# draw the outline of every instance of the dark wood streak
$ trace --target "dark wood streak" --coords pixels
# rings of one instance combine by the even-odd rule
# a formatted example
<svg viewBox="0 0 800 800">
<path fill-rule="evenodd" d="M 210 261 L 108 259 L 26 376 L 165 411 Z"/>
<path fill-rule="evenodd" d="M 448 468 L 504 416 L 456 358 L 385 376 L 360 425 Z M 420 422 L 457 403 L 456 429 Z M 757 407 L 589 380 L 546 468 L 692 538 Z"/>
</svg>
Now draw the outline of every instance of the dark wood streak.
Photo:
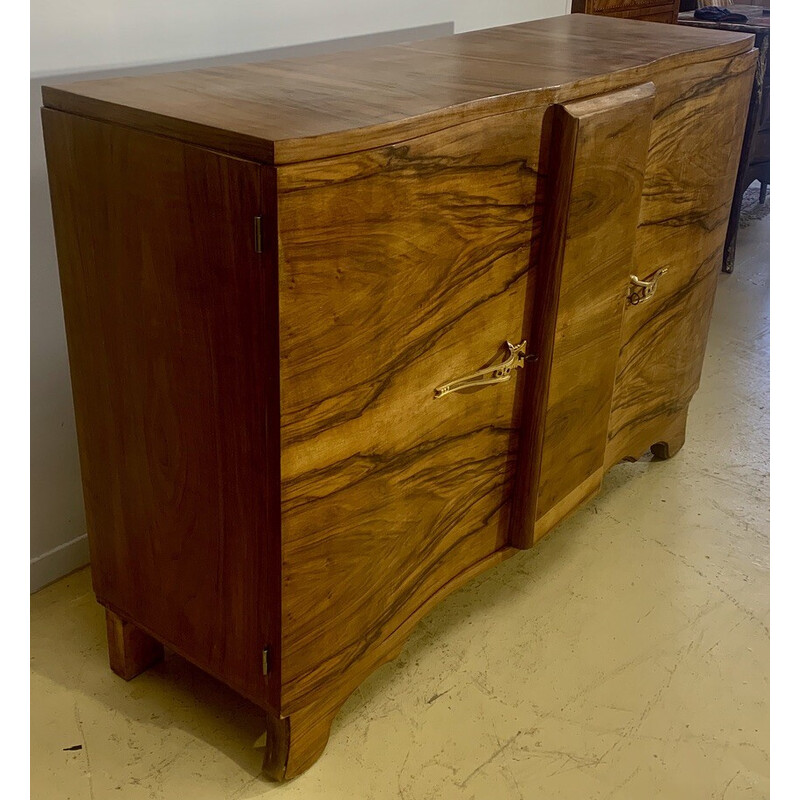
<svg viewBox="0 0 800 800">
<path fill-rule="evenodd" d="M 282 189 L 282 194 L 291 194 L 297 192 L 305 192 L 318 188 L 333 185 L 340 187 L 374 178 L 378 172 L 389 178 L 402 179 L 430 176 L 458 175 L 468 171 L 472 173 L 489 172 L 508 169 L 521 176 L 538 177 L 537 172 L 523 159 L 504 161 L 488 164 L 472 164 L 472 154 L 463 154 L 458 156 L 417 158 L 409 155 L 413 149 L 411 144 L 390 146 L 371 156 L 354 176 L 339 178 L 332 177 L 329 168 L 334 166 L 333 175 L 337 174 L 334 157 L 318 161 L 320 177 L 307 177 L 302 185 L 289 187 Z M 496 202 L 494 198 L 486 197 L 486 204 L 501 208 L 525 207 L 512 204 L 507 206 Z M 485 213 L 486 209 L 483 203 L 473 203 L 475 207 Z M 455 204 L 458 209 L 462 204 Z"/>
<path fill-rule="evenodd" d="M 712 62 L 709 66 L 722 66 L 721 72 L 705 80 L 700 81 L 692 85 L 679 95 L 674 97 L 670 102 L 662 106 L 654 116 L 654 120 L 659 120 L 662 116 L 671 112 L 677 108 L 679 113 L 682 105 L 688 101 L 693 101 L 703 98 L 713 101 L 714 96 L 721 84 L 746 70 L 741 63 L 737 64 L 731 60 L 723 60 L 717 65 Z M 671 137 L 682 136 L 682 130 L 670 128 L 668 132 Z"/>
<path fill-rule="evenodd" d="M 670 267 L 654 297 L 640 306 L 626 306 L 605 463 L 606 469 L 624 458 L 637 458 L 658 441 L 662 429 L 671 425 L 676 442 L 682 442 L 688 404 L 698 385 L 717 277 L 715 267 L 723 243 L 730 204 L 734 164 L 743 132 L 740 109 L 753 68 L 752 52 L 729 60 L 693 66 L 661 82 L 645 181 L 634 263 L 637 274 L 648 275 L 661 266 Z M 703 164 L 699 170 L 689 165 L 695 162 Z"/>
<path fill-rule="evenodd" d="M 322 468 L 297 475 L 289 481 L 284 482 L 284 509 L 293 510 L 326 498 L 330 498 L 337 493 L 357 486 L 370 478 L 395 471 L 415 464 L 423 457 L 435 452 L 441 448 L 456 442 L 467 444 L 470 438 L 487 434 L 496 435 L 506 441 L 514 429 L 507 427 L 488 426 L 454 436 L 449 436 L 434 440 L 423 441 L 398 453 L 356 453 L 340 461 L 326 465 Z M 315 494 L 314 490 L 330 476 L 336 477 L 348 474 L 354 465 L 359 476 L 323 494 Z M 454 466 L 448 463 L 443 469 L 450 470 Z M 442 475 L 444 471 L 440 469 L 437 474 Z"/>
<path fill-rule="evenodd" d="M 284 419 L 294 432 L 284 436 L 284 444 L 297 444 L 314 438 L 321 427 L 331 429 L 363 416 L 392 384 L 393 380 L 414 362 L 427 353 L 462 319 L 490 300 L 501 296 L 512 286 L 528 274 L 527 264 L 497 291 L 481 298 L 452 317 L 445 317 L 446 321 L 422 340 L 412 343 L 376 375 L 370 377 L 359 383 L 343 387 L 341 391 L 326 395 L 307 405 L 285 411 Z M 343 400 L 359 390 L 363 391 L 345 404 L 345 410 L 339 410 L 333 413 L 314 415 L 308 413 L 333 400 Z M 431 302 L 430 309 L 420 319 L 426 320 L 436 314 L 449 311 L 449 305 L 443 300 L 438 298 Z M 510 255 L 521 249 L 529 249 L 528 245 L 505 252 L 503 256 Z M 475 273 L 462 282 L 474 281 L 481 273 Z"/>
<path fill-rule="evenodd" d="M 648 84 L 555 108 L 553 169 L 559 176 L 554 189 L 553 210 L 546 253 L 548 272 L 555 277 L 547 290 L 551 296 L 542 309 L 537 345 L 548 360 L 542 379 L 530 389 L 530 402 L 540 405 L 533 418 L 540 437 L 522 455 L 531 462 L 520 474 L 531 486 L 515 496 L 513 544 L 528 548 L 553 525 L 552 512 L 576 487 L 592 481 L 592 492 L 600 489 L 617 356 L 614 346 L 618 341 L 638 215 L 655 99 L 655 85 Z"/>
<path fill-rule="evenodd" d="M 664 331 L 669 331 L 673 321 L 684 315 L 687 302 L 691 300 L 701 282 L 708 281 L 716 282 L 716 276 L 711 268 L 715 259 L 720 253 L 715 249 L 691 275 L 687 283 L 665 297 L 657 296 L 653 298 L 651 312 L 648 322 L 648 328 L 641 328 L 628 340 L 621 345 L 620 352 L 624 365 L 617 371 L 617 380 L 624 379 L 629 371 L 637 372 L 650 355 L 651 348 L 642 346 L 638 338 L 653 335 L 647 330 L 651 326 L 663 339 Z M 669 343 L 668 337 L 664 343 Z"/>
<path fill-rule="evenodd" d="M 384 629 L 389 622 L 394 621 L 396 627 L 401 625 L 403 617 L 400 612 L 410 613 L 409 600 L 420 602 L 419 586 L 424 584 L 427 578 L 435 576 L 443 564 L 460 548 L 463 543 L 484 527 L 486 518 L 473 517 L 473 506 L 496 491 L 498 485 L 490 480 L 477 486 L 471 494 L 474 502 L 465 504 L 443 524 L 442 528 L 445 533 L 462 526 L 464 532 L 443 550 L 434 555 L 437 540 L 433 539 L 426 543 L 422 550 L 411 553 L 398 566 L 398 570 L 404 577 L 401 581 L 401 588 L 390 605 L 375 619 L 369 629 L 355 641 L 330 653 L 326 664 L 313 666 L 293 677 L 317 688 L 330 678 L 331 666 L 334 675 L 342 674 L 367 653 L 374 643 L 391 632 Z M 304 616 L 290 619 L 300 636 L 306 631 L 309 638 L 315 639 L 319 632 L 313 625 L 307 625 Z M 350 609 L 356 614 L 362 609 L 357 598 Z M 427 565 L 419 571 L 418 561 Z M 507 491 L 511 488 L 504 481 L 503 485 Z M 467 462 L 470 467 L 481 462 Z M 472 524 L 462 525 L 469 518 Z M 507 500 L 496 507 L 501 509 Z"/>
<path fill-rule="evenodd" d="M 389 631 L 395 630 L 465 564 L 483 560 L 505 543 L 519 416 L 514 382 L 435 401 L 433 386 L 486 364 L 506 339 L 520 342 L 531 269 L 531 247 L 539 229 L 537 111 L 497 116 L 491 128 L 475 122 L 404 144 L 401 154 L 374 151 L 279 169 L 279 202 L 284 210 L 282 245 L 282 309 L 288 333 L 283 339 L 284 547 L 286 596 L 284 654 L 284 707 L 290 711 L 331 680 L 339 681 L 375 650 L 376 658 Z M 313 291 L 327 294 L 327 307 L 318 318 L 309 319 L 294 274 L 313 269 Z M 334 204 L 344 212 L 318 214 L 309 229 L 306 209 L 332 209 Z M 371 566 L 381 559 L 388 572 L 376 582 Z M 355 596 L 343 583 L 345 573 L 362 588 Z M 306 364 L 301 375 L 291 367 L 295 360 Z M 330 335 L 336 347 L 318 348 Z M 302 597 L 292 588 L 305 586 Z M 408 242 L 415 248 L 410 262 Z"/>
</svg>

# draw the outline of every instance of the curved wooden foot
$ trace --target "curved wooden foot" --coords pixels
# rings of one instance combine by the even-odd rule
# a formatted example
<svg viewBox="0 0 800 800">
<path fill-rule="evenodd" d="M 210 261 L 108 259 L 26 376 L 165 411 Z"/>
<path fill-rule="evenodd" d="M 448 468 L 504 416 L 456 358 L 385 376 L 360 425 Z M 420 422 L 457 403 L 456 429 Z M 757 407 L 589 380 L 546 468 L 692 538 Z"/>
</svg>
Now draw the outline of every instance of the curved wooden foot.
<svg viewBox="0 0 800 800">
<path fill-rule="evenodd" d="M 267 722 L 266 745 L 262 770 L 266 776 L 277 781 L 289 780 L 299 775 L 313 765 L 323 752 L 328 741 L 331 725 L 339 706 L 333 707 L 316 705 L 296 711 L 287 717 L 281 717 L 268 713 Z"/>
<path fill-rule="evenodd" d="M 685 411 L 680 416 L 670 427 L 666 434 L 664 439 L 656 443 L 651 446 L 651 451 L 655 459 L 664 460 L 674 457 L 680 450 L 685 442 L 686 420 L 687 412 Z"/>
<path fill-rule="evenodd" d="M 111 670 L 124 679 L 129 681 L 165 657 L 163 645 L 132 623 L 126 621 L 110 610 L 106 608 L 106 619 L 109 660 Z"/>
</svg>

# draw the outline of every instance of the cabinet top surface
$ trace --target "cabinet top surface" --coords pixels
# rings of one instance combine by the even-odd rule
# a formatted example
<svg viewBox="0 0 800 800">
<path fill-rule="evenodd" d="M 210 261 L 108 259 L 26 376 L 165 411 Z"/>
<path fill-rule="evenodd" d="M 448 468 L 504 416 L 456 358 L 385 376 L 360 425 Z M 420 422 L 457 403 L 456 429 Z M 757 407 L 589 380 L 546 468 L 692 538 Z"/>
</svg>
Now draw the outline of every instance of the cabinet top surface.
<svg viewBox="0 0 800 800">
<path fill-rule="evenodd" d="M 44 106 L 161 134 L 266 163 L 288 163 L 340 154 L 400 141 L 488 115 L 573 99 L 649 80 L 660 69 L 731 56 L 751 49 L 752 37 L 742 33 L 575 14 L 410 43 L 303 58 L 90 81 L 42 88 Z"/>
</svg>

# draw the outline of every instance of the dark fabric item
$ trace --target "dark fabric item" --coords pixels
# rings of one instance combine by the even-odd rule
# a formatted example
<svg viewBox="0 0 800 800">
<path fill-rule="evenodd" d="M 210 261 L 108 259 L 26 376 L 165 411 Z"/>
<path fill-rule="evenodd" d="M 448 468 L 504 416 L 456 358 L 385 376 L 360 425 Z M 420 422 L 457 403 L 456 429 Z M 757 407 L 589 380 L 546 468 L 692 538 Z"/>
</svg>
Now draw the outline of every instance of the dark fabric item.
<svg viewBox="0 0 800 800">
<path fill-rule="evenodd" d="M 696 9 L 693 16 L 697 19 L 705 21 L 731 23 L 745 23 L 749 20 L 746 15 L 729 11 L 727 8 L 710 6 Z"/>
</svg>

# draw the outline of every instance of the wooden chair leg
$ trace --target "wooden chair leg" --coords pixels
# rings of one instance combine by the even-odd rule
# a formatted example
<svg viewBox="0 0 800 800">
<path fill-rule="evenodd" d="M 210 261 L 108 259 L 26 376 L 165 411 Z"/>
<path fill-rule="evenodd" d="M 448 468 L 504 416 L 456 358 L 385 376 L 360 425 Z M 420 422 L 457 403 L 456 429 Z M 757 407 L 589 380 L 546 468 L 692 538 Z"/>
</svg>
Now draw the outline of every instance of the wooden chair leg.
<svg viewBox="0 0 800 800">
<path fill-rule="evenodd" d="M 770 184 L 765 180 L 760 180 L 759 203 L 763 205 L 766 201 L 768 185 Z"/>
<path fill-rule="evenodd" d="M 126 680 L 131 680 L 164 657 L 164 646 L 132 623 L 126 621 L 106 608 L 106 618 L 109 661 L 112 671 Z"/>
<path fill-rule="evenodd" d="M 264 756 L 263 771 L 266 776 L 277 781 L 289 780 L 299 775 L 313 765 L 322 754 L 328 741 L 331 725 L 339 706 L 332 707 L 326 704 L 318 704 L 295 712 L 287 717 L 281 717 L 268 713 L 267 722 L 266 748 Z"/>
</svg>

